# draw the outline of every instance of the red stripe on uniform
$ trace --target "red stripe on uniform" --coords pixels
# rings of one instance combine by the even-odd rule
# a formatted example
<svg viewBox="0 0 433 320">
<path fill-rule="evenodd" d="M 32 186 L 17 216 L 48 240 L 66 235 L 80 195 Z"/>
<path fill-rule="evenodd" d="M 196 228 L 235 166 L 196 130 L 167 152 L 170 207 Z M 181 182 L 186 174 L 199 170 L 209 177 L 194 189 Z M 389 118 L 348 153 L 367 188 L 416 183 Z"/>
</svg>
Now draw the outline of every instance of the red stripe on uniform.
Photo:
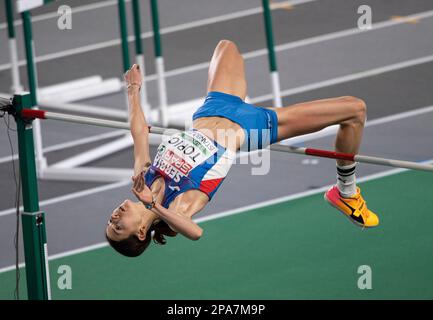
<svg viewBox="0 0 433 320">
<path fill-rule="evenodd" d="M 307 148 L 306 147 L 305 154 L 309 155 L 322 157 L 329 158 L 345 160 L 351 161 L 355 161 L 354 159 L 355 155 L 336 152 L 323 150 Z"/>
<path fill-rule="evenodd" d="M 45 119 L 45 112 L 47 111 L 41 110 L 27 109 L 23 109 L 21 112 L 21 116 L 24 118 L 32 118 Z"/>
<path fill-rule="evenodd" d="M 217 178 L 219 179 L 215 179 L 205 180 L 200 183 L 199 190 L 200 190 L 208 194 L 210 193 L 217 188 L 219 184 L 223 181 L 224 178 Z"/>
</svg>

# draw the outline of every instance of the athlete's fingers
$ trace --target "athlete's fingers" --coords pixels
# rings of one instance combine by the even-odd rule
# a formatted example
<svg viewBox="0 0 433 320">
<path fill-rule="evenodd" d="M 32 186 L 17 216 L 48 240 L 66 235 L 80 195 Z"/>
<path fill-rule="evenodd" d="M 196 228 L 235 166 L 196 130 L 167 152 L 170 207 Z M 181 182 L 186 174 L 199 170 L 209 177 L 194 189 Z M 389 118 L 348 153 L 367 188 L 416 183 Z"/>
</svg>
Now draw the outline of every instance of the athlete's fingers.
<svg viewBox="0 0 433 320">
<path fill-rule="evenodd" d="M 135 176 L 132 177 L 133 185 L 133 187 L 134 189 L 137 183 L 137 180 Z"/>
<path fill-rule="evenodd" d="M 137 185 L 136 189 L 141 192 L 143 190 L 144 180 L 141 174 L 138 178 L 137 176 Z"/>
<path fill-rule="evenodd" d="M 133 188 L 131 190 L 134 195 L 135 195 L 138 200 L 141 200 L 138 192 Z"/>
<path fill-rule="evenodd" d="M 143 187 L 144 181 L 144 180 L 141 174 L 138 175 L 133 177 L 133 188 L 138 189 L 136 190 L 141 191 Z"/>
</svg>

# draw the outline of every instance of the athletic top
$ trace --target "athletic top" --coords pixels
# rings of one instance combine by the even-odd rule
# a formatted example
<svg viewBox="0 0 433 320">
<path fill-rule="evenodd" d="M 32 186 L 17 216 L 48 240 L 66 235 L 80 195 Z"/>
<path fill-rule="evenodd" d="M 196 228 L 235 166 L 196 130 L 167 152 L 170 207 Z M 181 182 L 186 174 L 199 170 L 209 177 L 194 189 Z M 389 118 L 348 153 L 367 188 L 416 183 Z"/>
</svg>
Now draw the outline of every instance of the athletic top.
<svg viewBox="0 0 433 320">
<path fill-rule="evenodd" d="M 192 189 L 197 189 L 203 192 L 211 199 L 224 180 L 235 158 L 235 153 L 223 147 L 216 142 L 212 140 L 198 130 L 192 129 L 192 130 L 177 133 L 164 139 L 157 149 L 157 153 L 151 166 L 144 175 L 145 184 L 150 188 L 153 182 L 159 177 L 163 178 L 165 182 L 165 189 L 162 205 L 167 209 L 171 202 L 180 194 Z"/>
</svg>

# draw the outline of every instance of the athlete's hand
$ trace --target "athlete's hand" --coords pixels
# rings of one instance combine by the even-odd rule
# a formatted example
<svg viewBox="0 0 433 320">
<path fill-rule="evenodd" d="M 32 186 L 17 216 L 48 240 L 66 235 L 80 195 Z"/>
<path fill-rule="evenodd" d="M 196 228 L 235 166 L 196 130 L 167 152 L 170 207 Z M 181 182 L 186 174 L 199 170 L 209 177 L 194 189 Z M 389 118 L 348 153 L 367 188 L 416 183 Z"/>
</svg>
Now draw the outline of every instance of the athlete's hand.
<svg viewBox="0 0 433 320">
<path fill-rule="evenodd" d="M 131 190 L 138 200 L 146 204 L 150 204 L 153 201 L 152 192 L 144 182 L 144 179 L 142 174 L 141 173 L 137 175 L 132 177 L 133 185 L 132 189 Z"/>
<path fill-rule="evenodd" d="M 138 190 L 136 191 L 141 192 L 142 191 L 145 184 L 144 181 L 143 172 L 141 172 L 135 176 L 133 176 L 131 177 L 133 184 L 133 189 Z"/>
<path fill-rule="evenodd" d="M 125 74 L 124 76 L 127 87 L 130 88 L 136 87 L 140 90 L 142 83 L 142 79 L 140 70 L 138 65 L 134 64 Z"/>
</svg>

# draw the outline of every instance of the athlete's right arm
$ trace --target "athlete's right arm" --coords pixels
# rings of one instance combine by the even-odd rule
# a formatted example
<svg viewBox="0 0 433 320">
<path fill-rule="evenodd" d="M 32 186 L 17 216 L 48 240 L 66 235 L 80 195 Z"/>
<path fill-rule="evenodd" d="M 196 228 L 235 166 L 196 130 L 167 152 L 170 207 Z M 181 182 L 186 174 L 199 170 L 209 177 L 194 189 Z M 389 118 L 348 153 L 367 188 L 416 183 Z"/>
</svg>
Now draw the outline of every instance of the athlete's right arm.
<svg viewBox="0 0 433 320">
<path fill-rule="evenodd" d="M 203 232 L 202 228 L 195 223 L 192 219 L 182 215 L 170 209 L 163 207 L 160 203 L 155 203 L 154 208 L 153 206 L 152 212 L 156 213 L 159 217 L 169 225 L 172 230 L 179 233 L 188 238 L 192 240 L 197 240 L 201 238 Z"/>
<path fill-rule="evenodd" d="M 140 88 L 142 83 L 141 74 L 138 65 L 134 64 L 131 68 L 125 75 L 125 79 L 128 90 L 129 113 L 130 129 L 134 144 L 134 174 L 135 176 L 146 170 L 151 165 L 151 161 L 149 151 L 149 131 L 147 123 L 140 104 Z"/>
<path fill-rule="evenodd" d="M 170 209 L 165 208 L 161 204 L 157 203 L 153 199 L 152 203 L 152 194 L 149 188 L 145 185 L 142 177 L 139 177 L 139 179 L 135 179 L 133 188 L 131 190 L 140 201 L 146 206 L 151 205 L 148 209 L 152 210 L 152 212 L 156 214 L 164 221 L 169 225 L 172 230 L 179 233 L 192 240 L 198 240 L 202 236 L 203 230 L 190 218 L 182 215 Z"/>
</svg>

